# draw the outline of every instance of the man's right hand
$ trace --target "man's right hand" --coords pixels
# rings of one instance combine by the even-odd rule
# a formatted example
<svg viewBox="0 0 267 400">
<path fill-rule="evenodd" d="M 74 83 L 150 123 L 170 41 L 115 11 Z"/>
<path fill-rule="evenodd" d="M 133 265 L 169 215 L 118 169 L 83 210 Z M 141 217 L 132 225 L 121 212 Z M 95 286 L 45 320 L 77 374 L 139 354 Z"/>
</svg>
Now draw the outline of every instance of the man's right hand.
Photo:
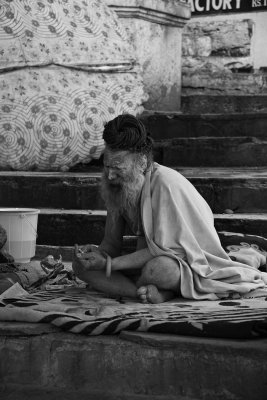
<svg viewBox="0 0 267 400">
<path fill-rule="evenodd" d="M 82 254 L 84 253 L 95 252 L 99 252 L 100 254 L 100 250 L 99 250 L 97 245 L 91 244 L 88 244 L 84 245 L 78 246 L 78 252 Z"/>
<path fill-rule="evenodd" d="M 84 274 L 85 274 L 90 271 L 104 270 L 106 266 L 106 257 L 102 252 L 98 251 L 90 251 L 84 252 L 78 251 L 80 247 L 76 244 L 75 243 L 73 255 L 73 260 L 72 267 L 73 271 L 77 277 L 83 280 Z"/>
</svg>

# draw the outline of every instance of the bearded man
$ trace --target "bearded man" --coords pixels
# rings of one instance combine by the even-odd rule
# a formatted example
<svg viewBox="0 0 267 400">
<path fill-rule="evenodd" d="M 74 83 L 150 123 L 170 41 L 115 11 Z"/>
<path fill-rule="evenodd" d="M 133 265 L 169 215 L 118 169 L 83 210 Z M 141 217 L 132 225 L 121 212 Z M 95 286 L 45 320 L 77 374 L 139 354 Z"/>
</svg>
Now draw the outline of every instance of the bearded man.
<svg viewBox="0 0 267 400">
<path fill-rule="evenodd" d="M 160 303 L 178 296 L 194 299 L 216 299 L 227 296 L 233 292 L 246 293 L 254 289 L 265 287 L 267 280 L 267 274 L 257 269 L 266 262 L 266 255 L 255 252 L 247 257 L 235 255 L 236 262 L 232 260 L 222 247 L 214 225 L 213 215 L 207 203 L 189 181 L 176 171 L 153 162 L 152 157 L 152 141 L 142 122 L 131 115 L 125 114 L 117 117 L 105 125 L 103 136 L 106 145 L 104 155 L 104 168 L 101 189 L 107 209 L 107 216 L 104 239 L 99 246 L 91 245 L 81 246 L 75 245 L 73 268 L 76 275 L 95 289 L 112 296 L 124 296 L 139 299 L 144 302 Z M 136 251 L 130 254 L 121 255 L 123 238 L 127 226 L 138 238 Z"/>
</svg>

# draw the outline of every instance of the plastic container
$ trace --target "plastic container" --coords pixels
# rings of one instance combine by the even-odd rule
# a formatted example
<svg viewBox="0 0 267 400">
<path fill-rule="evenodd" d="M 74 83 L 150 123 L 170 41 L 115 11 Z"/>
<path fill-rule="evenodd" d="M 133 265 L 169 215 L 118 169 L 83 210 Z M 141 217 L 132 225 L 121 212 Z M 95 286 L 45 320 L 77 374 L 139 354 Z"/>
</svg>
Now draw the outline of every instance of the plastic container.
<svg viewBox="0 0 267 400">
<path fill-rule="evenodd" d="M 0 208 L 0 223 L 7 233 L 7 241 L 4 247 L 14 258 L 16 263 L 28 263 L 35 254 L 37 231 L 38 215 L 41 210 L 26 208 Z"/>
</svg>

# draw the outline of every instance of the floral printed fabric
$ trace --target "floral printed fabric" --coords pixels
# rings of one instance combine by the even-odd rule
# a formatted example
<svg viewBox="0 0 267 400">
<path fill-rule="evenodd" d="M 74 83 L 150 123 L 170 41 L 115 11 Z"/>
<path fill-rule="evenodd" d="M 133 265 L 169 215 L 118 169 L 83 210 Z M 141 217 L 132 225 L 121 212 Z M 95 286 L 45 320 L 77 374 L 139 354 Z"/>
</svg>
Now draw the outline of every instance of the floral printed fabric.
<svg viewBox="0 0 267 400">
<path fill-rule="evenodd" d="M 102 136 L 103 124 L 117 115 L 126 112 L 136 114 L 139 110 L 138 99 L 143 97 L 143 89 L 136 76 L 128 73 L 122 74 L 115 73 L 111 74 L 93 73 L 56 67 L 47 67 L 43 70 L 38 68 L 14 71 L 0 75 L 0 168 L 8 170 L 59 170 L 76 164 L 80 162 L 87 162 L 99 157 L 104 147 Z"/>
<path fill-rule="evenodd" d="M 245 253 L 245 251 L 250 252 L 254 251 L 260 255 L 267 255 L 267 239 L 261 236 L 239 233 L 222 231 L 218 233 L 222 246 L 225 250 L 231 257 L 232 259 L 236 259 L 241 252 Z M 266 272 L 267 268 L 266 264 L 258 268 Z"/>
<path fill-rule="evenodd" d="M 134 62 L 132 48 L 123 29 L 119 23 L 116 14 L 101 0 L 94 1 L 89 0 L 2 0 L 0 7 L 0 69 L 17 67 L 43 65 L 54 63 L 67 66 L 82 66 L 86 68 L 110 65 L 110 68 L 117 69 L 117 64 L 123 64 L 129 68 Z"/>
<path fill-rule="evenodd" d="M 115 15 L 103 1 L 77 0 L 48 0 L 44 1 L 28 0 L 2 0 L 0 7 L 0 169 L 9 170 L 37 170 L 50 171 L 65 170 L 80 162 L 89 162 L 94 158 L 99 158 L 104 146 L 102 135 L 104 123 L 122 113 L 127 112 L 136 115 L 142 111 L 141 103 L 146 99 L 138 68 L 134 63 L 131 46 Z"/>
</svg>

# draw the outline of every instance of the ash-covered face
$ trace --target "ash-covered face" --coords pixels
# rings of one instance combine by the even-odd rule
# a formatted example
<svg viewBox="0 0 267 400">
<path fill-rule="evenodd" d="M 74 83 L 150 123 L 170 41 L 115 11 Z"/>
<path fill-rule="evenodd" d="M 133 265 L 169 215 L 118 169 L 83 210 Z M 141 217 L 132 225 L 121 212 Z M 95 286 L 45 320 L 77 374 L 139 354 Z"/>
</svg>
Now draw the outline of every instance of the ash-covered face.
<svg viewBox="0 0 267 400">
<path fill-rule="evenodd" d="M 122 186 L 124 183 L 132 180 L 133 170 L 133 164 L 134 162 L 132 154 L 127 151 L 123 151 L 113 152 L 106 149 L 104 156 L 104 173 L 105 177 L 110 185 L 115 186 Z"/>
<path fill-rule="evenodd" d="M 102 178 L 101 193 L 108 209 L 114 211 L 121 212 L 128 209 L 137 207 L 143 185 L 145 180 L 144 173 L 146 169 L 147 161 L 145 156 L 129 152 L 130 151 L 112 151 L 107 148 L 104 154 L 104 169 Z"/>
</svg>

